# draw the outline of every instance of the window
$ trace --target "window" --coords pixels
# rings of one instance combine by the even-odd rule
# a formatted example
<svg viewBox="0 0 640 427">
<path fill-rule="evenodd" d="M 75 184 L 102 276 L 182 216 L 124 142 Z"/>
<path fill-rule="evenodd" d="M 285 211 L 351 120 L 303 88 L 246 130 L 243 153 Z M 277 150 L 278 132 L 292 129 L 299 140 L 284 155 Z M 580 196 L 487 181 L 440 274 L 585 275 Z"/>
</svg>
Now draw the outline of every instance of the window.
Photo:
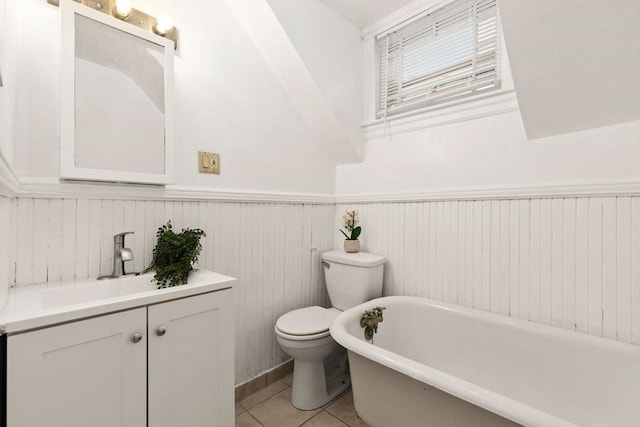
<svg viewBox="0 0 640 427">
<path fill-rule="evenodd" d="M 378 64 L 378 83 L 377 112 L 378 118 L 483 93 L 500 87 L 498 52 L 498 24 L 496 0 L 455 0 L 445 6 L 418 18 L 377 38 Z"/>
</svg>

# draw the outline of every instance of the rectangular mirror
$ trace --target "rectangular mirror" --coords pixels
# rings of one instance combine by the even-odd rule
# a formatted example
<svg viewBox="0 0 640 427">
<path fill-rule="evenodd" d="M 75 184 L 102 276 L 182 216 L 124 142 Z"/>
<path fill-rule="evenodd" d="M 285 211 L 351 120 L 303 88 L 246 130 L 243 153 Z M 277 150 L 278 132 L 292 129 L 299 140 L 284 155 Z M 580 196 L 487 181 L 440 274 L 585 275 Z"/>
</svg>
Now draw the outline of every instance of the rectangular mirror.
<svg viewBox="0 0 640 427">
<path fill-rule="evenodd" d="M 74 2 L 62 2 L 61 130 L 60 174 L 62 179 L 158 184 L 172 183 L 172 138 L 173 42 L 169 40 Z"/>
</svg>

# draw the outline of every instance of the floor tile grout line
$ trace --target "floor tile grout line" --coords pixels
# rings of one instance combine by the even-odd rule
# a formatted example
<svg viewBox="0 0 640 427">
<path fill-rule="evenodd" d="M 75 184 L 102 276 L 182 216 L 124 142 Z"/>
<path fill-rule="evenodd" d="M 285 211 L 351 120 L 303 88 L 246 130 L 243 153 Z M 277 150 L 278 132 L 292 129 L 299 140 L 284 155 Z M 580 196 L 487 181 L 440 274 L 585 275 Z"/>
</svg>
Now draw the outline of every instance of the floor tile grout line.
<svg viewBox="0 0 640 427">
<path fill-rule="evenodd" d="M 328 411 L 325 411 L 334 418 L 335 418 L 347 426 L 351 426 L 351 424 L 339 417 L 339 416 Z"/>
<path fill-rule="evenodd" d="M 330 416 L 334 418 L 340 422 L 341 423 L 348 427 L 350 425 L 343 420 L 327 411 L 323 411 L 325 412 Z"/>
<path fill-rule="evenodd" d="M 330 411 L 331 407 L 347 395 L 352 389 L 349 387 L 325 405 L 319 408 L 319 411 L 310 418 L 303 421 L 298 427 L 302 427 L 324 412 L 332 418 L 335 419 L 345 427 L 351 427 L 351 424 Z M 286 386 L 279 391 L 267 396 L 262 400 L 250 407 L 246 406 L 241 402 L 239 405 L 244 411 L 248 413 L 250 417 L 256 421 L 260 426 L 264 427 L 264 425 L 261 421 L 252 411 L 258 407 L 261 406 L 281 393 L 292 388 L 281 380 L 284 384 Z M 244 402 L 250 399 L 253 395 L 251 395 L 242 402 Z M 243 415 L 243 412 L 235 416 Z M 259 389 L 254 395 L 261 391 Z"/>
<path fill-rule="evenodd" d="M 259 420 L 248 411 L 247 412 L 251 418 L 253 418 L 260 426 L 264 427 L 264 425 L 259 421 L 261 420 Z"/>
<path fill-rule="evenodd" d="M 324 411 L 320 411 L 307 420 L 306 420 L 301 424 L 297 427 L 302 427 L 323 412 Z"/>
<path fill-rule="evenodd" d="M 351 387 L 348 387 L 348 388 L 335 397 L 330 401 L 323 406 L 322 407 L 323 410 L 327 409 L 330 407 L 343 397 L 343 396 L 351 391 Z"/>
<path fill-rule="evenodd" d="M 248 413 L 250 417 L 261 426 L 264 427 L 264 424 L 261 423 L 260 420 L 253 416 L 253 414 L 251 412 L 247 411 L 247 415 Z"/>
<path fill-rule="evenodd" d="M 331 414 L 324 409 L 323 409 L 317 413 L 307 420 L 302 423 L 297 427 L 305 427 L 303 426 L 309 423 L 315 418 L 319 416 L 323 413 L 325 413 L 331 417 L 336 419 L 337 420 L 342 424 L 343 424 L 347 427 L 348 427 L 348 424 L 336 417 Z"/>
<path fill-rule="evenodd" d="M 254 404 L 250 407 L 245 406 L 243 402 L 245 402 L 255 395 L 256 394 L 257 394 L 261 391 L 265 390 L 267 388 L 264 388 L 258 391 L 252 395 L 243 400 L 244 401 L 239 404 L 247 411 L 261 404 L 270 399 L 281 392 L 291 387 L 289 386 L 285 386 L 287 387 L 281 389 L 273 394 L 269 395 L 264 399 Z"/>
</svg>

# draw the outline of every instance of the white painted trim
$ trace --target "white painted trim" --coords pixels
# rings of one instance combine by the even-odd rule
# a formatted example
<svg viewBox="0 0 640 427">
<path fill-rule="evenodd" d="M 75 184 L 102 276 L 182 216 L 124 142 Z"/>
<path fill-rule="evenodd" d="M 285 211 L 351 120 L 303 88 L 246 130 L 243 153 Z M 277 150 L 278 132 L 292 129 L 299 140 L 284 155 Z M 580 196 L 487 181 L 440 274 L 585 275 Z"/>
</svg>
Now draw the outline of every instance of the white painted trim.
<svg viewBox="0 0 640 427">
<path fill-rule="evenodd" d="M 6 160 L 2 152 L 0 150 L 0 196 L 11 197 L 16 197 L 18 193 L 19 187 L 19 180 Z"/>
<path fill-rule="evenodd" d="M 434 106 L 400 114 L 387 118 L 386 125 L 384 118 L 362 125 L 363 131 L 363 137 L 365 141 L 383 137 L 387 134 L 394 135 L 421 130 L 427 128 L 512 112 L 520 111 L 514 89 L 500 90 L 453 102 L 446 105 Z"/>
<path fill-rule="evenodd" d="M 322 204 L 334 204 L 334 196 L 329 194 L 259 191 L 234 190 L 226 189 L 214 189 L 203 187 L 173 186 L 168 186 L 167 193 L 170 198 L 177 198 L 189 200 L 223 201 L 232 202 L 260 202 L 283 203 Z"/>
<path fill-rule="evenodd" d="M 334 204 L 334 195 L 324 194 L 242 190 L 170 185 L 168 186 L 134 185 L 130 184 L 122 185 L 103 183 L 59 181 L 54 178 L 20 178 L 19 197 L 36 198 L 61 199 L 68 198 L 91 199 L 146 200 L 166 200 L 215 201 L 242 202 L 283 203 Z"/>
<path fill-rule="evenodd" d="M 335 195 L 328 194 L 238 190 L 173 185 L 168 187 L 140 185 L 123 185 L 100 183 L 76 182 L 60 182 L 54 178 L 21 178 L 16 196 L 30 198 L 62 199 L 69 198 L 87 199 L 216 201 L 229 202 L 264 203 L 322 204 L 373 203 L 395 203 L 440 200 L 526 199 L 537 198 L 625 196 L 640 195 L 640 176 L 634 179 L 601 181 L 557 182 L 516 186 L 455 187 L 421 192 L 353 194 Z"/>
<path fill-rule="evenodd" d="M 453 0 L 416 0 L 373 23 L 365 27 L 361 31 L 361 37 L 365 40 L 376 37 L 379 34 L 388 32 L 394 27 L 414 19 L 420 15 L 436 8 L 440 8 Z"/>
<path fill-rule="evenodd" d="M 336 204 L 362 203 L 389 203 L 443 200 L 475 200 L 498 199 L 528 199 L 574 197 L 595 197 L 640 195 L 640 176 L 632 180 L 617 180 L 594 182 L 549 183 L 527 186 L 497 186 L 475 187 L 459 187 L 420 192 L 364 194 L 355 194 L 335 195 Z"/>
<path fill-rule="evenodd" d="M 148 184 L 169 184 L 173 182 L 173 150 L 174 127 L 172 119 L 173 115 L 174 69 L 174 42 L 170 40 L 147 31 L 78 3 L 72 2 L 61 2 L 61 8 L 62 32 L 61 36 L 60 87 L 61 96 L 60 145 L 60 174 L 62 178 L 71 179 L 102 181 L 112 181 Z M 164 65 L 165 133 L 164 156 L 165 160 L 164 173 L 144 173 L 96 169 L 77 167 L 75 163 L 75 15 L 83 16 L 157 45 L 164 49 Z"/>
</svg>

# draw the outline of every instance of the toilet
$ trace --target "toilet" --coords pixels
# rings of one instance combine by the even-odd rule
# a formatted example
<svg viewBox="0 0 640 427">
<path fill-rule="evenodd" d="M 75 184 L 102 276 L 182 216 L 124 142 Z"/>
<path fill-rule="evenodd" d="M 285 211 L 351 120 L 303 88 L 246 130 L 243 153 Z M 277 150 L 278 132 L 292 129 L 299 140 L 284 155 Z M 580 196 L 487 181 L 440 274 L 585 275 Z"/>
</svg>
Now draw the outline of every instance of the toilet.
<svg viewBox="0 0 640 427">
<path fill-rule="evenodd" d="M 336 316 L 345 310 L 382 295 L 383 269 L 385 258 L 379 255 L 363 252 L 349 253 L 339 250 L 322 253 L 326 286 L 332 307 L 328 308 L 313 306 L 294 310 L 283 315 L 276 321 L 275 330 L 278 342 L 282 349 L 294 359 L 294 366 L 291 403 L 297 408 L 304 410 L 316 409 L 328 402 L 350 386 L 346 351 L 335 342 L 329 332 L 329 327 Z"/>
</svg>

